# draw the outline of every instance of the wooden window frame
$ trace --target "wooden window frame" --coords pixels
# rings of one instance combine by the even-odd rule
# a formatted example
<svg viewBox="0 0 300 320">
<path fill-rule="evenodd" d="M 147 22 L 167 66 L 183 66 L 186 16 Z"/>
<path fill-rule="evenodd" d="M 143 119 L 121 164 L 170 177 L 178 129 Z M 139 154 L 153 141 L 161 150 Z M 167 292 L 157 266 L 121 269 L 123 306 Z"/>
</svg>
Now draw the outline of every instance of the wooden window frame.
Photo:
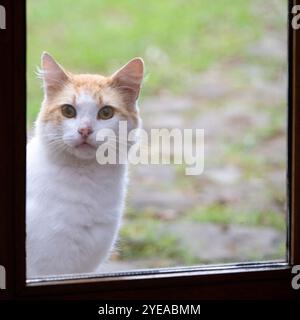
<svg viewBox="0 0 300 320">
<path fill-rule="evenodd" d="M 51 281 L 26 283 L 25 270 L 25 186 L 26 104 L 26 0 L 5 0 L 0 3 L 6 7 L 7 30 L 0 30 L 0 99 L 2 118 L 0 133 L 1 153 L 0 179 L 1 183 L 0 206 L 0 265 L 6 266 L 6 290 L 0 290 L 0 299 L 22 298 L 31 299 L 42 298 L 123 299 L 159 299 L 163 298 L 184 299 L 275 299 L 279 298 L 292 299 L 300 298 L 300 290 L 292 290 L 291 281 L 293 276 L 291 272 L 292 266 L 300 263 L 300 198 L 296 196 L 300 193 L 300 30 L 296 31 L 291 28 L 291 9 L 293 5 L 300 4 L 300 0 L 289 1 L 289 46 L 288 137 L 288 185 L 288 247 L 287 262 L 270 262 L 235 264 L 186 268 L 150 270 L 143 272 L 125 272 L 117 275 L 93 277 L 83 276 L 79 279 L 55 278 Z"/>
</svg>

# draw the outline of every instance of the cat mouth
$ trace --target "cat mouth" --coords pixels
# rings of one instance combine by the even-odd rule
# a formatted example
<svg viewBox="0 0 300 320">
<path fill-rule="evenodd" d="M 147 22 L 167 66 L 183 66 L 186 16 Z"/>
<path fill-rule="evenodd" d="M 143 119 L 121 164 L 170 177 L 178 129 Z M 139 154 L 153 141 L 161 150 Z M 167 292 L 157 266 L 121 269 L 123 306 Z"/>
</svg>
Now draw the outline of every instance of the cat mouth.
<svg viewBox="0 0 300 320">
<path fill-rule="evenodd" d="M 84 141 L 82 142 L 75 146 L 77 147 L 74 148 L 81 149 L 86 149 L 91 148 L 95 149 L 95 147 L 86 141 Z"/>
</svg>

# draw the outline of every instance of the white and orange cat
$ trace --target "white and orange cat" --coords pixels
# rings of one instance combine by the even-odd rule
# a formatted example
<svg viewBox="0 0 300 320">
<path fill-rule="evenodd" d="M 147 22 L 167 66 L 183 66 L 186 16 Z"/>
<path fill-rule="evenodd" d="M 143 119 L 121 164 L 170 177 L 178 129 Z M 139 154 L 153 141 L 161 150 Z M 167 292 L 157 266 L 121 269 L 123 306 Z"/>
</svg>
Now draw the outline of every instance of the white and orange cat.
<svg viewBox="0 0 300 320">
<path fill-rule="evenodd" d="M 96 134 L 100 129 L 109 128 L 117 132 L 119 121 L 127 120 L 128 130 L 139 127 L 140 121 L 136 104 L 143 77 L 143 61 L 139 58 L 133 59 L 111 76 L 105 77 L 100 75 L 82 74 L 76 75 L 67 71 L 45 52 L 42 56 L 41 75 L 44 87 L 44 99 L 36 122 L 35 133 L 27 146 L 27 274 L 30 279 L 39 276 L 92 272 L 108 257 L 116 240 L 124 204 L 127 180 L 127 164 L 112 164 L 100 165 L 96 160 L 96 150 L 99 143 L 96 139 Z"/>
</svg>

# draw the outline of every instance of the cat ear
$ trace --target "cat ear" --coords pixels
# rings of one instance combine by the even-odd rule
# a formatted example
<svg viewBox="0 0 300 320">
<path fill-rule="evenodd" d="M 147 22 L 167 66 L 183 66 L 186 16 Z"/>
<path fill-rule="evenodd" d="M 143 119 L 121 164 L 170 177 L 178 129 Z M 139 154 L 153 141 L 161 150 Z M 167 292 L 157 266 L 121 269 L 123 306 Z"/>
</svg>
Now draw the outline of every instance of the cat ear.
<svg viewBox="0 0 300 320">
<path fill-rule="evenodd" d="M 43 52 L 43 53 L 41 57 L 41 64 L 40 77 L 42 78 L 44 86 L 45 95 L 48 97 L 52 94 L 58 90 L 67 82 L 69 78 L 65 70 L 55 61 L 53 57 L 46 52 Z"/>
<path fill-rule="evenodd" d="M 144 63 L 142 58 L 134 58 L 125 65 L 120 69 L 113 74 L 112 77 L 114 84 L 117 88 L 125 89 L 130 90 L 133 92 L 135 101 L 137 99 L 139 94 L 144 72 Z"/>
</svg>

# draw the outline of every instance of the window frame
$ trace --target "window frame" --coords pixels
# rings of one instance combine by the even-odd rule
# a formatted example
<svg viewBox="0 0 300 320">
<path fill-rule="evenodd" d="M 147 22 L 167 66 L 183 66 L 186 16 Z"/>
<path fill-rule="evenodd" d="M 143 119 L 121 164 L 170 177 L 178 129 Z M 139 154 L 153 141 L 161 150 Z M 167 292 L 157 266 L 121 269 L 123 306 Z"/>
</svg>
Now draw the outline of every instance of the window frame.
<svg viewBox="0 0 300 320">
<path fill-rule="evenodd" d="M 300 297 L 300 290 L 293 290 L 291 286 L 292 275 L 291 270 L 293 265 L 300 264 L 300 200 L 297 196 L 300 192 L 300 30 L 296 31 L 291 28 L 291 9 L 293 5 L 300 4 L 300 0 L 289 1 L 289 80 L 288 103 L 288 172 L 287 176 L 288 202 L 288 247 L 287 262 L 265 262 L 179 268 L 152 270 L 141 272 L 124 272 L 116 276 L 102 277 L 84 277 L 73 279 L 64 277 L 45 282 L 33 281 L 26 285 L 25 264 L 25 206 L 26 112 L 26 0 L 13 1 L 6 0 L 1 2 L 6 9 L 7 30 L 0 30 L 0 94 L 4 122 L 0 125 L 1 142 L 1 149 L 6 151 L 1 159 L 0 174 L 1 187 L 0 202 L 0 264 L 6 268 L 7 280 L 7 290 L 0 290 L 0 299 L 21 298 L 33 299 L 54 297 L 68 299 L 76 298 L 87 299 L 159 299 L 163 298 L 184 299 L 267 299 L 276 298 L 295 299 Z"/>
</svg>

